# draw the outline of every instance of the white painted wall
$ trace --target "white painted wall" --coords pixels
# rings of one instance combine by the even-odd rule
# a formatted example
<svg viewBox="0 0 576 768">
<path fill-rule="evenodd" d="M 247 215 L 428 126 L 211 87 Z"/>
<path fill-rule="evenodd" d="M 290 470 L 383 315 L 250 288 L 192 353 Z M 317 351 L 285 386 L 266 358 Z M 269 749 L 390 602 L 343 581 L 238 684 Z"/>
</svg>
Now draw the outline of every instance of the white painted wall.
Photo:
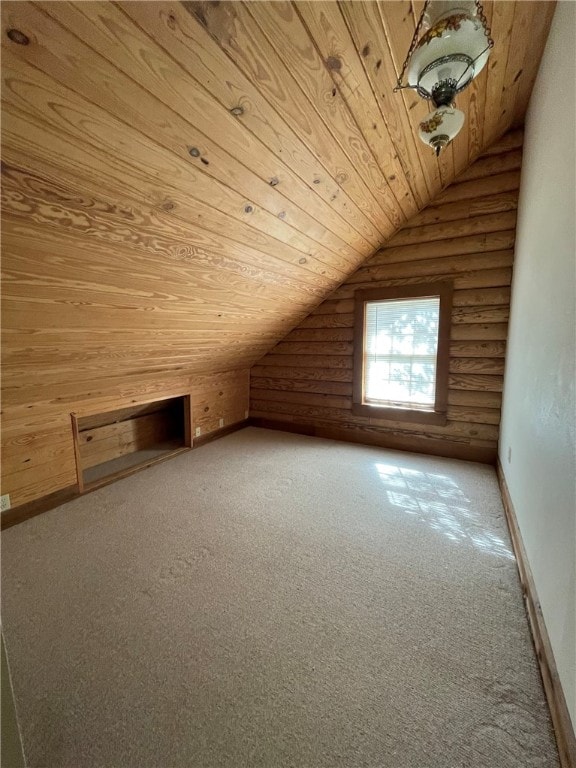
<svg viewBox="0 0 576 768">
<path fill-rule="evenodd" d="M 576 2 L 561 0 L 558 5 L 527 114 L 520 197 L 500 448 L 500 458 L 512 498 L 571 716 L 576 727 L 576 348 L 576 192 Z"/>
</svg>

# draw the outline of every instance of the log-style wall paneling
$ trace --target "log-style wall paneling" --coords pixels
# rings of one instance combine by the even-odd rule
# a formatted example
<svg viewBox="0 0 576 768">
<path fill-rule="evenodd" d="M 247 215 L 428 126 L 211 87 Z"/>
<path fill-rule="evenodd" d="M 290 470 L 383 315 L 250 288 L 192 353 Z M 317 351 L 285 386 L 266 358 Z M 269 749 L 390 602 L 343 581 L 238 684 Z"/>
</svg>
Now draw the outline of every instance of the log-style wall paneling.
<svg viewBox="0 0 576 768">
<path fill-rule="evenodd" d="M 15 506 L 58 491 L 75 481 L 69 413 L 118 409 L 136 400 L 191 393 L 194 421 L 203 434 L 243 418 L 247 405 L 247 370 L 294 328 L 333 331 L 324 337 L 292 337 L 288 343 L 349 344 L 351 292 L 350 276 L 401 229 L 396 245 L 387 251 L 398 263 L 419 261 L 412 274 L 386 275 L 387 262 L 374 257 L 368 279 L 406 280 L 425 274 L 425 260 L 439 279 L 443 274 L 439 261 L 448 257 L 457 283 L 454 323 L 503 324 L 513 233 L 514 198 L 518 177 L 518 145 L 508 140 L 505 156 L 490 150 L 472 170 L 469 164 L 510 129 L 521 126 L 553 13 L 555 2 L 484 2 L 496 44 L 487 67 L 457 102 L 466 113 L 466 127 L 439 160 L 417 139 L 417 125 L 429 107 L 411 92 L 393 93 L 397 74 L 413 34 L 422 3 L 408 0 L 363 2 L 176 2 L 2 2 L 2 490 Z M 482 391 L 493 392 L 502 376 L 495 352 L 503 337 L 454 335 L 454 343 L 483 342 L 492 346 L 454 346 L 453 389 L 467 390 L 472 376 L 490 381 Z M 348 385 L 347 345 L 319 355 L 319 381 Z M 309 353 L 294 349 L 264 377 L 271 380 Z M 481 257 L 470 276 L 460 272 L 457 257 L 472 252 Z M 423 244 L 404 225 L 415 216 L 430 240 Z M 314 371 L 302 367 L 293 379 L 312 383 Z M 457 200 L 448 185 L 463 171 Z M 322 300 L 344 283 L 339 295 L 324 307 Z"/>
<path fill-rule="evenodd" d="M 493 462 L 496 457 L 506 345 L 522 136 L 517 131 L 486 155 L 480 158 L 442 196 L 417 215 L 382 248 L 251 369 L 251 415 L 259 424 L 302 430 L 308 433 Z M 448 421 L 444 427 L 352 415 L 354 295 L 358 289 L 414 284 L 448 279 L 454 284 L 449 367 Z M 470 184 L 476 184 L 477 194 L 472 195 Z M 465 196 L 459 196 L 458 189 L 465 186 Z"/>
</svg>

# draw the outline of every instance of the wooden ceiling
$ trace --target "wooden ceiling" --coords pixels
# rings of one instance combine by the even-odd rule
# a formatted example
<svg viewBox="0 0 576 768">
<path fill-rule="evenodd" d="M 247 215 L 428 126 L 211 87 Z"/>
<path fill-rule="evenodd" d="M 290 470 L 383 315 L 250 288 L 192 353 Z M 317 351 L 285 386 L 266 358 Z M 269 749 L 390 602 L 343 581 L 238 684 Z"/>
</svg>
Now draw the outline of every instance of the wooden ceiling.
<svg viewBox="0 0 576 768">
<path fill-rule="evenodd" d="M 31 372 L 41 370 L 44 383 L 93 381 L 114 374 L 136 375 L 153 372 L 222 370 L 249 366 L 266 352 L 509 127 L 522 124 L 554 8 L 551 2 L 486 2 L 485 7 L 496 44 L 486 69 L 457 102 L 467 115 L 465 128 L 439 160 L 416 138 L 416 126 L 429 108 L 410 92 L 395 94 L 392 89 L 411 39 L 421 2 L 76 2 L 2 2 L 3 154 L 3 313 L 5 394 L 29 386 Z"/>
</svg>

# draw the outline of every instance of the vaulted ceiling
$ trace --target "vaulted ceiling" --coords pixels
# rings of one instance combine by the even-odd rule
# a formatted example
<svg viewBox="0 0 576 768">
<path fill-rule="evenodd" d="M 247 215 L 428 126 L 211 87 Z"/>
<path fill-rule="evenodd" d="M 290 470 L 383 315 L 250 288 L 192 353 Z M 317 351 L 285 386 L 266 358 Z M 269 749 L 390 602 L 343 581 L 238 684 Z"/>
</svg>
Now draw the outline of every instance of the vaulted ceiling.
<svg viewBox="0 0 576 768">
<path fill-rule="evenodd" d="M 554 8 L 551 2 L 486 2 L 485 9 L 496 44 L 486 69 L 457 102 L 467 116 L 465 128 L 438 161 L 416 136 L 416 126 L 429 108 L 410 91 L 395 94 L 392 90 L 410 42 L 422 2 L 388 2 L 2 2 L 4 381 L 9 388 L 25 381 L 29 367 L 41 367 L 53 381 L 104 377 L 110 368 L 129 374 L 189 368 L 200 371 L 248 366 L 258 359 L 508 128 L 522 124 Z"/>
</svg>

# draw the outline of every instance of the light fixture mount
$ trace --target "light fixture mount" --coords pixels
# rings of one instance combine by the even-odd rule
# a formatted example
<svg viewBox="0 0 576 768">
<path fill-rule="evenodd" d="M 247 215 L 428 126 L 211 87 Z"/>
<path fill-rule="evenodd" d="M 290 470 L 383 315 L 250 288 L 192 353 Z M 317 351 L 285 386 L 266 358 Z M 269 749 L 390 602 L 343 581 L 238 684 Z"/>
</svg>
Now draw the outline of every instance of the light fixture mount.
<svg viewBox="0 0 576 768">
<path fill-rule="evenodd" d="M 431 102 L 436 111 L 420 124 L 420 138 L 432 147 L 437 155 L 455 136 L 464 124 L 464 114 L 454 109 L 454 98 L 466 88 L 484 67 L 494 43 L 480 0 L 426 0 L 414 32 L 413 38 L 394 91 L 414 88 L 420 97 Z M 427 128 L 434 124 L 445 124 L 441 133 L 431 135 Z M 447 112 L 445 108 L 452 108 L 452 112 Z"/>
</svg>

